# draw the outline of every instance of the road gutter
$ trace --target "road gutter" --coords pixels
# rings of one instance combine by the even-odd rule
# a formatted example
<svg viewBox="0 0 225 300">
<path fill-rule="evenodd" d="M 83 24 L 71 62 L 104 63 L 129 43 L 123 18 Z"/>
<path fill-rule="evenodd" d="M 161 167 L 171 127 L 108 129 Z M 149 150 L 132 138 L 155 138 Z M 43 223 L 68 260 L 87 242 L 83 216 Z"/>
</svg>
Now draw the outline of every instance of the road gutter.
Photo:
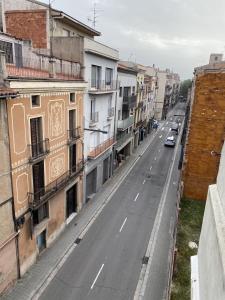
<svg viewBox="0 0 225 300">
<path fill-rule="evenodd" d="M 179 146 L 181 138 L 181 135 L 179 135 L 173 157 L 172 162 L 171 166 L 170 164 L 169 172 L 167 176 L 166 181 L 160 201 L 155 219 L 149 242 L 148 245 L 145 256 L 149 259 L 147 264 L 142 264 L 142 266 L 139 279 L 134 296 L 133 300 L 144 300 L 144 296 L 147 284 L 150 274 L 150 270 L 152 263 L 153 255 L 155 250 L 158 234 L 162 219 L 162 216 L 164 211 L 164 207 L 166 202 L 166 198 L 175 164 Z M 182 128 L 183 130 L 183 126 L 182 124 Z"/>
</svg>

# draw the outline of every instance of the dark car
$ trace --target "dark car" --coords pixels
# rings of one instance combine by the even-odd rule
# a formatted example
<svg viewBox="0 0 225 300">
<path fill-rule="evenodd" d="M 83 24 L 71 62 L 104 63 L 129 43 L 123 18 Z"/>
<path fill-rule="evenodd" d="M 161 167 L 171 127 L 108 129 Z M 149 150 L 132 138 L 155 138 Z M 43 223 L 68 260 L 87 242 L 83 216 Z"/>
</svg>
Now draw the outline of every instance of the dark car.
<svg viewBox="0 0 225 300">
<path fill-rule="evenodd" d="M 177 123 L 173 123 L 171 128 L 171 132 L 172 131 L 176 132 L 177 135 L 179 132 L 179 125 Z"/>
<path fill-rule="evenodd" d="M 175 137 L 174 136 L 170 136 L 168 137 L 167 137 L 164 143 L 164 146 L 170 147 L 174 147 L 176 144 Z"/>
</svg>

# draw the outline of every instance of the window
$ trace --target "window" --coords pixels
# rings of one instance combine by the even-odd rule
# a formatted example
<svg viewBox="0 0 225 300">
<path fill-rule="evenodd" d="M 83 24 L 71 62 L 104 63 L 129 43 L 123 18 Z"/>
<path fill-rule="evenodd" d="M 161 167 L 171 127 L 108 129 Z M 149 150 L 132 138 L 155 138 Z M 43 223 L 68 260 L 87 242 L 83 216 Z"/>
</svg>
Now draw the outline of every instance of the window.
<svg viewBox="0 0 225 300">
<path fill-rule="evenodd" d="M 75 103 L 75 93 L 70 93 L 70 102 Z"/>
<path fill-rule="evenodd" d="M 63 36 L 66 37 L 70 37 L 71 33 L 69 30 L 65 29 L 63 29 Z"/>
<path fill-rule="evenodd" d="M 32 157 L 36 158 L 42 154 L 43 154 L 43 143 L 42 124 L 42 118 L 40 117 L 36 118 L 34 118 L 30 119 L 30 129 L 31 143 Z"/>
<path fill-rule="evenodd" d="M 45 191 L 44 184 L 45 181 L 44 176 L 44 162 L 43 160 L 37 163 L 32 166 L 33 184 L 33 188 L 34 200 L 39 201 L 41 197 L 42 196 L 43 196 Z"/>
<path fill-rule="evenodd" d="M 121 120 L 121 110 L 118 110 L 118 120 Z"/>
<path fill-rule="evenodd" d="M 69 158 L 70 170 L 72 173 L 76 172 L 76 144 L 74 144 L 70 146 L 69 149 Z"/>
<path fill-rule="evenodd" d="M 132 95 L 135 95 L 135 86 L 133 86 L 132 89 Z"/>
<path fill-rule="evenodd" d="M 2 41 L 0 41 L 0 50 L 4 52 L 5 52 L 6 58 L 6 63 L 14 64 L 13 63 L 13 44 L 8 42 Z"/>
<path fill-rule="evenodd" d="M 100 88 L 101 74 L 101 68 L 100 66 L 92 65 L 91 72 L 91 87 L 94 88 L 98 89 Z"/>
<path fill-rule="evenodd" d="M 120 87 L 119 92 L 119 97 L 122 97 L 123 95 L 123 89 L 124 88 Z"/>
<path fill-rule="evenodd" d="M 44 219 L 48 218 L 49 214 L 48 207 L 48 202 L 45 203 L 36 210 L 34 210 L 33 215 L 33 224 L 36 225 L 40 224 Z"/>
<path fill-rule="evenodd" d="M 40 95 L 32 95 L 31 97 L 32 107 L 40 107 Z"/>
<path fill-rule="evenodd" d="M 112 69 L 108 68 L 106 68 L 105 73 L 106 71 L 105 76 L 106 85 L 111 86 L 112 85 L 113 71 Z"/>
<path fill-rule="evenodd" d="M 95 112 L 96 101 L 97 100 L 93 99 L 91 101 L 91 114 L 94 114 Z"/>
</svg>

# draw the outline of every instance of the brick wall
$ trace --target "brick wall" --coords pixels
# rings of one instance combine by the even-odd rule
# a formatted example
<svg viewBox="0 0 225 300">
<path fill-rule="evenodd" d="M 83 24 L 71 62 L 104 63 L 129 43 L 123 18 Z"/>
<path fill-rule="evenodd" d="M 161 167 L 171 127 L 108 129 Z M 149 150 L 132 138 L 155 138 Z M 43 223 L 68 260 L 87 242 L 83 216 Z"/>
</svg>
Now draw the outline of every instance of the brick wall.
<svg viewBox="0 0 225 300">
<path fill-rule="evenodd" d="M 208 187 L 211 184 L 215 183 L 218 171 L 220 156 L 211 154 L 212 151 L 221 152 L 222 147 L 225 135 L 225 74 L 220 73 L 208 73 L 210 74 L 198 75 L 196 81 L 195 94 L 192 108 L 191 119 L 189 126 L 189 130 L 185 153 L 185 156 L 182 176 L 184 183 L 184 197 L 202 200 L 206 200 Z"/>
<path fill-rule="evenodd" d="M 32 40 L 34 48 L 47 48 L 47 10 L 38 10 L 24 11 L 20 11 L 8 11 L 5 13 L 6 19 L 6 32 L 18 38 L 23 39 L 28 39 Z"/>
</svg>

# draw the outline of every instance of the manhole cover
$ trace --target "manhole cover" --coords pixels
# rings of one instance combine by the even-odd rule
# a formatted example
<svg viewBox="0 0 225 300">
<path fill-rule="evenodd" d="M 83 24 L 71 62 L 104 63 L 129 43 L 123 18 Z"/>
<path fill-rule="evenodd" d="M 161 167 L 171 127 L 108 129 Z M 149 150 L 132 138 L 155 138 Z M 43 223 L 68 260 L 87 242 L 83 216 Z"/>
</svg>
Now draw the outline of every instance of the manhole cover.
<svg viewBox="0 0 225 300">
<path fill-rule="evenodd" d="M 149 257 L 145 256 L 144 256 L 142 260 L 142 264 L 143 264 L 147 265 L 149 260 Z"/>
</svg>

